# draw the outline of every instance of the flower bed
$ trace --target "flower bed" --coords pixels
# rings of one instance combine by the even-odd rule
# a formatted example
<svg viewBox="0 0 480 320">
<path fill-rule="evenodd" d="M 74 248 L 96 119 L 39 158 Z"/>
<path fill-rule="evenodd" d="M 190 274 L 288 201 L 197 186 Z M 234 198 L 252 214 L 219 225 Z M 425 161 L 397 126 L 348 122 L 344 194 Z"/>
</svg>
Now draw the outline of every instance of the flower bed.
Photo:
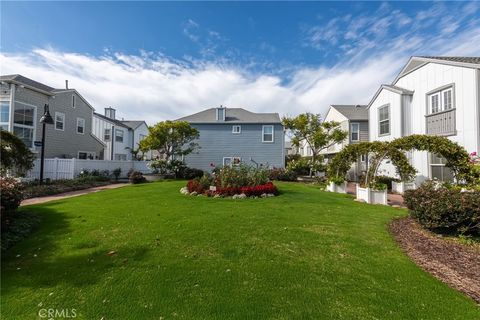
<svg viewBox="0 0 480 320">
<path fill-rule="evenodd" d="M 258 197 L 270 197 L 278 194 L 277 188 L 268 178 L 269 173 L 266 169 L 249 167 L 244 165 L 236 167 L 225 167 L 217 170 L 212 174 L 206 174 L 200 178 L 196 178 L 188 181 L 186 186 L 179 191 L 183 194 L 196 195 L 201 195 L 213 197 L 231 197 L 235 198 Z"/>
</svg>

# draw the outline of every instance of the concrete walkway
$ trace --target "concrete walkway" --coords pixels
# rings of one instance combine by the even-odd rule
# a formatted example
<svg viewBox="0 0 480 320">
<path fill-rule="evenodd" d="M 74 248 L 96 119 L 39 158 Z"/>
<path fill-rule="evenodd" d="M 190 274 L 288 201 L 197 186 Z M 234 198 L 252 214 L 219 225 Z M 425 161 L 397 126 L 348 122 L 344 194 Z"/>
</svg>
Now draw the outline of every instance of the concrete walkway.
<svg viewBox="0 0 480 320">
<path fill-rule="evenodd" d="M 403 196 L 398 194 L 394 194 L 388 193 L 387 196 L 387 201 L 390 206 L 396 206 L 405 207 L 403 199 Z M 347 193 L 349 194 L 356 195 L 356 183 L 352 182 L 348 182 L 347 185 Z"/>
<path fill-rule="evenodd" d="M 87 194 L 98 192 L 103 190 L 114 189 L 122 187 L 129 185 L 128 183 L 117 183 L 113 184 L 85 189 L 62 193 L 50 196 L 38 197 L 28 199 L 21 201 L 21 206 L 39 204 L 51 201 L 57 200 L 74 197 Z"/>
</svg>

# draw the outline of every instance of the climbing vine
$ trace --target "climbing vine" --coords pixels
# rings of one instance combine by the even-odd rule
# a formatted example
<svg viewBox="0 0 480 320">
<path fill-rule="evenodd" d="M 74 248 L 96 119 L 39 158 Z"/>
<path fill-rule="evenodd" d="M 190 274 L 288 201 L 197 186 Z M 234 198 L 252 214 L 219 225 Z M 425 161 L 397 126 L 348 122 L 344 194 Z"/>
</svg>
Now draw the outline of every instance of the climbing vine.
<svg viewBox="0 0 480 320">
<path fill-rule="evenodd" d="M 474 166 L 471 162 L 470 156 L 465 149 L 454 142 L 445 137 L 421 135 L 413 135 L 396 139 L 391 142 L 382 142 L 378 141 L 370 142 L 364 142 L 348 145 L 330 161 L 327 171 L 328 177 L 335 180 L 344 179 L 352 164 L 356 162 L 361 155 L 368 155 L 370 159 L 365 184 L 370 187 L 376 184 L 377 173 L 380 165 L 384 160 L 389 159 L 395 167 L 399 176 L 402 181 L 410 181 L 414 178 L 416 171 L 410 164 L 404 153 L 412 150 L 427 151 L 441 156 L 446 159 L 446 167 L 451 169 L 457 181 L 469 184 L 473 184 L 480 179 L 480 173 L 474 170 Z"/>
</svg>

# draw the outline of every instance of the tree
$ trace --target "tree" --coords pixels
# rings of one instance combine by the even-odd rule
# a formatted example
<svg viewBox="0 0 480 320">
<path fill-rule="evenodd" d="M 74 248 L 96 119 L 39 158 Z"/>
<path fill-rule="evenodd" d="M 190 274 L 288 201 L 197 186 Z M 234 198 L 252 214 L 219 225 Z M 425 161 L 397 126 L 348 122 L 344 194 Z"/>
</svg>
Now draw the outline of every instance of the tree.
<svg viewBox="0 0 480 320">
<path fill-rule="evenodd" d="M 8 171 L 18 175 L 23 175 L 29 170 L 33 168 L 33 164 L 35 157 L 33 153 L 29 149 L 22 140 L 12 133 L 8 132 L 9 131 L 0 130 L 0 144 L 1 162 L 0 173 L 3 177 Z"/>
<path fill-rule="evenodd" d="M 192 127 L 188 122 L 182 121 L 171 121 L 167 120 L 158 123 L 148 128 L 149 131 L 149 135 L 141 141 L 139 147 L 142 152 L 146 152 L 152 150 L 156 150 L 160 155 L 164 155 L 167 161 L 171 161 L 174 156 L 180 156 L 190 154 L 198 148 L 198 144 L 194 140 L 199 138 L 199 134 L 198 130 Z"/>
<path fill-rule="evenodd" d="M 303 142 L 312 150 L 312 158 L 310 166 L 312 172 L 317 163 L 316 163 L 320 156 L 320 152 L 336 144 L 344 141 L 348 136 L 348 132 L 341 129 L 339 122 L 322 122 L 320 114 L 304 113 L 292 118 L 285 117 L 282 121 L 286 129 L 290 132 L 292 145 L 299 147 Z"/>
</svg>

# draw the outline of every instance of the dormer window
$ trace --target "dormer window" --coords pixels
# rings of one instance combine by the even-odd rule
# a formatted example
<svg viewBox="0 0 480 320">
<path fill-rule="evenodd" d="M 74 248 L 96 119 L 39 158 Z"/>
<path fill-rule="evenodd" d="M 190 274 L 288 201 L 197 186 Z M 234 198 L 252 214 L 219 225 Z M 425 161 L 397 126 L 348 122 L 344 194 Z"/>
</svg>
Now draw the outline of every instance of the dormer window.
<svg viewBox="0 0 480 320">
<path fill-rule="evenodd" d="M 216 109 L 216 120 L 219 121 L 225 121 L 225 108 L 221 107 Z"/>
<path fill-rule="evenodd" d="M 232 128 L 232 133 L 236 134 L 240 134 L 241 132 L 241 126 L 239 125 L 234 125 Z"/>
</svg>

